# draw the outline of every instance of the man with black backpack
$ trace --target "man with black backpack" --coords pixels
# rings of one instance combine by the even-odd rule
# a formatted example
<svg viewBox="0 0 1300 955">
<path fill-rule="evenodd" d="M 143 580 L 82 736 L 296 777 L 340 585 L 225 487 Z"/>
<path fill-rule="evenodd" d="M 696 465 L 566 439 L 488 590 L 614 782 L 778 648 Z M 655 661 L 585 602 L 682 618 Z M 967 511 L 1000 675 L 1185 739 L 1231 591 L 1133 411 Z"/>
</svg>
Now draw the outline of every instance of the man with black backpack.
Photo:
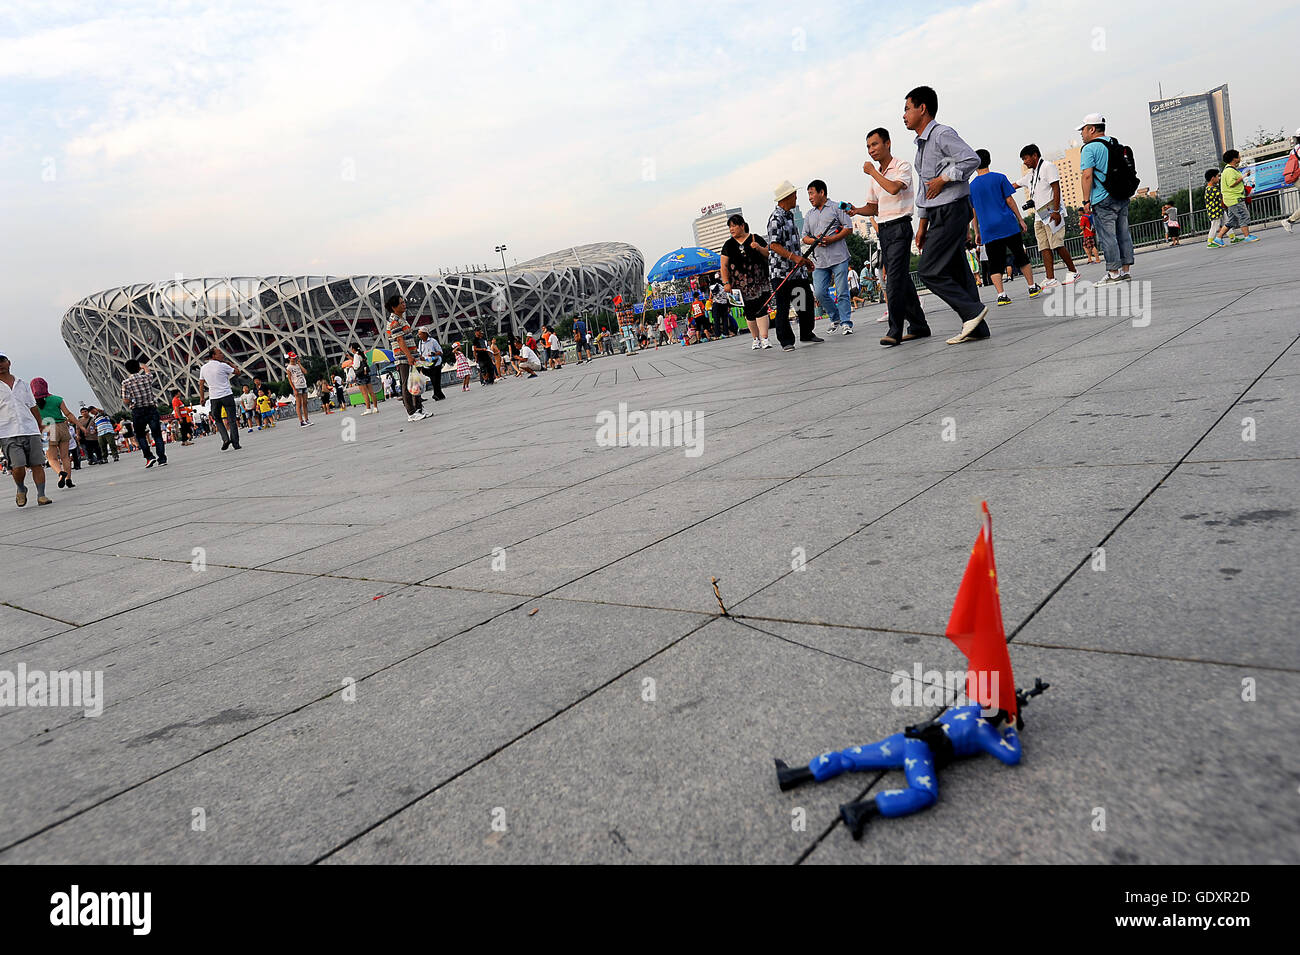
<svg viewBox="0 0 1300 955">
<path fill-rule="evenodd" d="M 1129 280 L 1129 270 L 1135 258 L 1129 225 L 1129 203 L 1139 184 L 1131 149 L 1105 134 L 1106 124 L 1103 114 L 1093 113 L 1085 117 L 1079 131 L 1085 144 L 1080 159 L 1082 193 L 1089 197 L 1093 212 L 1096 233 L 1106 261 L 1107 273 L 1097 284 L 1113 284 Z"/>
</svg>

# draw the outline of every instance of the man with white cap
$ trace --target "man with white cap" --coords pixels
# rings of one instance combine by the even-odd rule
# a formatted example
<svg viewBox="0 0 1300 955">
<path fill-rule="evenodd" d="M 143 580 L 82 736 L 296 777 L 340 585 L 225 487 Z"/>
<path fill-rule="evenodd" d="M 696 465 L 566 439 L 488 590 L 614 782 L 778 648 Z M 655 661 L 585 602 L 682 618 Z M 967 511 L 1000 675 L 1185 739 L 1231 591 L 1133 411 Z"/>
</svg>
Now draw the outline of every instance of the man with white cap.
<svg viewBox="0 0 1300 955">
<path fill-rule="evenodd" d="M 793 306 L 799 322 L 799 340 L 806 343 L 823 342 L 814 332 L 815 318 L 813 290 L 809 271 L 815 267 L 811 259 L 798 253 L 800 238 L 792 211 L 797 204 L 797 188 L 786 179 L 773 190 L 776 206 L 767 223 L 767 237 L 769 253 L 769 278 L 773 288 L 776 306 L 775 326 L 779 342 L 785 351 L 795 350 L 795 336 L 790 324 L 789 313 Z"/>
<path fill-rule="evenodd" d="M 1300 172 L 1300 127 L 1292 138 L 1292 147 L 1286 165 L 1288 170 L 1294 169 Z M 1300 206 L 1282 224 L 1285 231 L 1292 234 L 1294 223 L 1300 222 Z M 1287 180 L 1287 185 L 1295 185 L 1300 179 Z M 1284 171 L 1284 180 L 1288 172 Z"/>
<path fill-rule="evenodd" d="M 1106 261 L 1107 275 L 1096 284 L 1111 284 L 1129 279 L 1129 270 L 1135 259 L 1129 224 L 1129 196 L 1111 195 L 1106 187 L 1107 181 L 1115 175 L 1115 171 L 1110 169 L 1110 152 L 1108 144 L 1114 140 L 1105 134 L 1107 122 L 1101 113 L 1091 113 L 1085 117 L 1079 129 L 1084 143 L 1080 158 L 1081 180 L 1081 192 L 1090 202 L 1094 218 L 1094 227 Z"/>
</svg>

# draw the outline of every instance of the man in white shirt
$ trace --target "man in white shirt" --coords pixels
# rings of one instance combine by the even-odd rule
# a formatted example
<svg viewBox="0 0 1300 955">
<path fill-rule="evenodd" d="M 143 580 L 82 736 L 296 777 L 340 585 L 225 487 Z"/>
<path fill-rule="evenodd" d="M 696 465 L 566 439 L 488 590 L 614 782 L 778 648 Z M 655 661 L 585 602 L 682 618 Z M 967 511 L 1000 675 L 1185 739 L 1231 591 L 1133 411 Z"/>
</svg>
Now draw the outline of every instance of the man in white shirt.
<svg viewBox="0 0 1300 955">
<path fill-rule="evenodd" d="M 561 347 L 560 340 L 555 331 L 552 328 L 549 332 L 548 343 L 547 347 L 550 349 L 555 369 L 563 368 L 564 358 L 564 353 Z"/>
<path fill-rule="evenodd" d="M 519 363 L 520 367 L 526 370 L 529 378 L 537 378 L 536 372 L 541 369 L 541 361 L 537 353 L 526 344 L 520 345 L 519 356 Z"/>
<path fill-rule="evenodd" d="M 1027 171 L 1015 184 L 1029 191 L 1031 206 L 1022 207 L 1034 213 L 1036 244 L 1042 255 L 1046 277 L 1042 287 L 1073 284 L 1078 278 L 1077 270 L 1065 245 L 1066 221 L 1065 209 L 1062 203 L 1059 171 L 1054 163 L 1042 158 L 1038 147 L 1033 143 L 1022 148 L 1020 155 Z M 1058 253 L 1068 270 L 1066 278 L 1058 282 L 1054 277 L 1053 251 Z"/>
<path fill-rule="evenodd" d="M 220 450 L 224 451 L 233 445 L 236 450 L 240 449 L 238 413 L 230 381 L 232 375 L 241 373 L 237 366 L 227 363 L 221 349 L 213 346 L 210 358 L 200 369 L 200 404 L 204 401 L 205 390 L 210 394 L 211 400 L 209 413 L 215 423 L 223 443 Z M 226 412 L 223 418 L 222 409 Z"/>
<path fill-rule="evenodd" d="M 886 287 L 885 298 L 888 303 L 888 332 L 880 341 L 881 347 L 892 347 L 906 341 L 930 337 L 931 333 L 910 273 L 910 258 L 913 241 L 912 217 L 915 199 L 911 164 L 892 155 L 889 133 L 883 128 L 875 128 L 867 135 L 867 148 L 872 161 L 864 163 L 864 172 L 869 176 L 867 201 L 861 206 L 851 207 L 849 214 L 875 217 Z M 905 322 L 909 328 L 907 334 L 902 333 Z"/>
<path fill-rule="evenodd" d="M 15 500 L 18 507 L 24 507 L 27 501 L 27 490 L 24 480 L 29 468 L 36 488 L 40 506 L 52 503 L 45 493 L 45 454 L 42 447 L 42 427 L 35 399 L 27 382 L 10 374 L 10 359 L 0 353 L 0 450 L 15 482 L 17 492 Z"/>
</svg>

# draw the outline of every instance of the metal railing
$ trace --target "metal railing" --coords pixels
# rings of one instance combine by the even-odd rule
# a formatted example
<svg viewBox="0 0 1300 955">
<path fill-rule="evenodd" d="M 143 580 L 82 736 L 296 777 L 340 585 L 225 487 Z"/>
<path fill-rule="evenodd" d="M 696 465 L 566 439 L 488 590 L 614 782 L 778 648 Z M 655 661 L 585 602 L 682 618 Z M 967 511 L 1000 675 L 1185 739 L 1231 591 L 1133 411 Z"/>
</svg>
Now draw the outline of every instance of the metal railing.
<svg viewBox="0 0 1300 955">
<path fill-rule="evenodd" d="M 1287 218 L 1300 208 L 1300 188 L 1291 187 L 1252 198 L 1249 208 L 1251 225 L 1279 221 Z M 1129 224 L 1134 250 L 1157 247 L 1167 242 L 1164 218 Z M 1208 235 L 1210 221 L 1204 208 L 1188 213 L 1180 213 L 1180 239 Z M 1065 249 L 1076 262 L 1086 262 L 1082 235 L 1066 238 Z M 1042 258 L 1035 239 L 1031 236 L 1024 247 L 1034 266 L 1041 266 Z M 918 291 L 925 291 L 925 286 L 914 270 L 910 275 Z M 1096 247 L 1101 251 L 1099 240 Z"/>
</svg>

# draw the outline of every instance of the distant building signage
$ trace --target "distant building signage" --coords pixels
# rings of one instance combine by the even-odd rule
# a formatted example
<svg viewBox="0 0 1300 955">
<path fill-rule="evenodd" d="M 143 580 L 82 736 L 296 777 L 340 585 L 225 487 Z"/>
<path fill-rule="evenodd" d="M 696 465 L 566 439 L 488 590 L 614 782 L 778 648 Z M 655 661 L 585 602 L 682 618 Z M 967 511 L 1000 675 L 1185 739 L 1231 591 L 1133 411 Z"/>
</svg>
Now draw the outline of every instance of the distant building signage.
<svg viewBox="0 0 1300 955">
<path fill-rule="evenodd" d="M 701 208 L 701 215 L 706 216 L 724 209 L 726 203 L 718 202 Z"/>
<path fill-rule="evenodd" d="M 1182 98 L 1167 100 L 1157 103 L 1151 104 L 1151 114 L 1154 115 L 1169 109 L 1176 108 L 1182 104 Z"/>
</svg>

